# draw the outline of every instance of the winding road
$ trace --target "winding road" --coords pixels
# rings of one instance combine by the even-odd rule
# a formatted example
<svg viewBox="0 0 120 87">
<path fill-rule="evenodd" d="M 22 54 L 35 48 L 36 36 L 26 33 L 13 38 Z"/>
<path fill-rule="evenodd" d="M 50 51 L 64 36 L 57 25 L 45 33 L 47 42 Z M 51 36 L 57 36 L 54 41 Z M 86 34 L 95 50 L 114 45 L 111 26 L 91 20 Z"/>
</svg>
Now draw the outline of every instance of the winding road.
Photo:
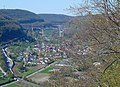
<svg viewBox="0 0 120 87">
<path fill-rule="evenodd" d="M 4 55 L 5 59 L 5 61 L 8 67 L 12 74 L 13 74 L 13 73 L 12 69 L 14 65 L 13 60 L 9 57 L 8 56 L 6 50 L 6 48 L 3 48 L 2 51 Z"/>
</svg>

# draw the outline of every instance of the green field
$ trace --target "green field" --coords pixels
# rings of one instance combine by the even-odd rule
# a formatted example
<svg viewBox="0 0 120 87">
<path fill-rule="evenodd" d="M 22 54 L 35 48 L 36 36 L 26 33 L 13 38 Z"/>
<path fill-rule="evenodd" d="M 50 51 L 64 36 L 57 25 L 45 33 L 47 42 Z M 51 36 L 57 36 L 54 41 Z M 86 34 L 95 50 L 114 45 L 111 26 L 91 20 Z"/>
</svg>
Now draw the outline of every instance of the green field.
<svg viewBox="0 0 120 87">
<path fill-rule="evenodd" d="M 24 87 L 16 83 L 14 83 L 12 84 L 4 87 Z"/>
<path fill-rule="evenodd" d="M 0 77 L 4 75 L 0 70 Z"/>
<path fill-rule="evenodd" d="M 45 68 L 45 69 L 40 72 L 42 73 L 50 73 L 50 70 L 54 69 L 52 67 L 49 67 Z"/>
<path fill-rule="evenodd" d="M 8 82 L 14 80 L 12 78 L 8 77 L 3 77 L 5 78 L 0 78 L 0 84 Z"/>
<path fill-rule="evenodd" d="M 19 73 L 18 76 L 26 76 L 31 74 L 35 72 L 35 70 L 28 70 L 27 72 Z"/>
<path fill-rule="evenodd" d="M 37 63 L 40 61 L 38 60 L 34 60 L 31 62 Z"/>
</svg>

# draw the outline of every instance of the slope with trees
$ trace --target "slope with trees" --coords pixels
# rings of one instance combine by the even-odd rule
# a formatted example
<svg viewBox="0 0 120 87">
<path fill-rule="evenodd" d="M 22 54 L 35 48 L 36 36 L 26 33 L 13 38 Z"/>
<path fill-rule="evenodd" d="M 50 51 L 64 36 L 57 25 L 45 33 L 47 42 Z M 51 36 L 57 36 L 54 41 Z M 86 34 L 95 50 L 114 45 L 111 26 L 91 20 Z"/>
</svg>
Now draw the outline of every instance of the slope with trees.
<svg viewBox="0 0 120 87">
<path fill-rule="evenodd" d="M 43 25 L 48 26 L 53 26 L 53 27 L 57 25 L 62 25 L 69 21 L 69 20 L 73 18 L 73 16 L 71 16 L 60 14 L 38 14 L 40 18 L 44 19 L 44 21 Z"/>
<path fill-rule="evenodd" d="M 0 12 L 0 14 L 2 14 L 6 15 L 14 20 L 15 20 L 21 23 L 31 23 L 37 22 L 41 22 L 45 21 L 42 19 L 36 14 L 26 10 L 16 9 L 1 9 Z"/>
<path fill-rule="evenodd" d="M 118 0 L 89 0 L 85 0 L 85 2 L 80 5 L 74 7 L 70 7 L 70 9 L 69 10 L 80 16 L 84 16 L 85 19 L 83 21 L 79 16 L 75 19 L 70 23 L 71 29 L 69 30 L 71 35 L 72 35 L 71 39 L 66 41 L 67 50 L 66 51 L 68 56 L 73 61 L 69 63 L 76 69 L 77 69 L 80 74 L 80 78 L 76 80 L 67 80 L 61 75 L 66 75 L 66 73 L 69 73 L 69 70 L 65 70 L 65 74 L 63 70 L 58 74 L 58 73 L 53 74 L 56 76 L 61 77 L 55 81 L 51 82 L 55 84 L 50 84 L 51 86 L 52 87 L 53 85 L 57 87 L 67 87 L 65 86 L 74 87 L 119 87 L 120 85 L 120 81 L 119 83 L 120 77 L 119 71 L 120 69 L 120 21 L 120 1 Z"/>
<path fill-rule="evenodd" d="M 22 27 L 17 21 L 13 20 L 10 18 L 4 15 L 0 15 L 0 42 L 7 42 L 8 41 L 22 36 L 26 34 L 23 32 L 23 28 Z"/>
</svg>

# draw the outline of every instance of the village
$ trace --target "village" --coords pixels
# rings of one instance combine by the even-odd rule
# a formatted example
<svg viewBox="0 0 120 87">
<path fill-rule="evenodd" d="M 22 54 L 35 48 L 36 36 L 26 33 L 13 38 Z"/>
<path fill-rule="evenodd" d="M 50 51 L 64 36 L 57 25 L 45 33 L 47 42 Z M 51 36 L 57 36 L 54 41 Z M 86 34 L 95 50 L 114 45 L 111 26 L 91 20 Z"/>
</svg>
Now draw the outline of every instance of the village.
<svg viewBox="0 0 120 87">
<path fill-rule="evenodd" d="M 23 64 L 30 65 L 44 64 L 48 64 L 52 62 L 57 59 L 63 58 L 67 58 L 66 57 L 65 49 L 60 47 L 56 45 L 50 44 L 52 45 L 44 45 L 43 43 L 41 47 L 39 44 L 37 44 L 33 47 L 35 48 L 30 49 L 29 45 L 28 48 L 27 47 L 25 52 L 21 52 L 17 58 L 16 61 L 22 61 L 25 63 Z"/>
</svg>

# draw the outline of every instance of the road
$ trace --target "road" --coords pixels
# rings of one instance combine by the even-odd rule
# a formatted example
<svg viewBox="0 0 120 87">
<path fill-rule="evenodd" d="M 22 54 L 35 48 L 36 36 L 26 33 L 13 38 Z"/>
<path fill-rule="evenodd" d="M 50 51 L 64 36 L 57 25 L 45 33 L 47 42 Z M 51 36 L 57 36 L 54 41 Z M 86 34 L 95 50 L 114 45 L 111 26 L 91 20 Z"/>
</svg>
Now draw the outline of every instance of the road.
<svg viewBox="0 0 120 87">
<path fill-rule="evenodd" d="M 19 78 L 17 78 L 17 80 L 10 83 L 6 83 L 5 85 L 0 86 L 0 87 L 4 87 L 12 84 L 17 82 L 21 82 L 27 84 L 25 83 L 29 84 L 34 85 L 37 85 L 32 87 L 41 87 L 41 86 L 27 81 L 23 79 Z M 25 77 L 28 78 L 40 72 L 46 68 L 47 68 L 52 65 L 56 63 L 57 62 L 55 62 L 51 64 L 35 72 Z"/>
<path fill-rule="evenodd" d="M 6 73 L 0 66 L 0 69 L 5 76 L 6 74 Z"/>
<path fill-rule="evenodd" d="M 12 81 L 14 82 L 7 83 L 4 85 L 0 86 L 0 87 L 4 87 L 12 84 L 18 82 L 16 81 Z"/>
<path fill-rule="evenodd" d="M 47 68 L 52 65 L 56 63 L 57 62 L 52 62 L 54 63 L 50 64 L 47 66 L 31 74 L 25 77 L 27 78 L 31 77 L 31 76 L 36 74 L 40 72 L 46 68 Z"/>
<path fill-rule="evenodd" d="M 5 87 L 10 85 L 14 83 L 20 83 L 27 84 L 27 87 L 29 85 L 33 87 L 42 87 L 42 86 L 32 83 L 23 79 L 19 78 L 17 78 L 19 79 L 10 83 L 8 83 L 4 85 L 0 86 L 1 87 Z"/>
<path fill-rule="evenodd" d="M 13 66 L 13 62 L 11 58 L 7 56 L 7 54 L 5 48 L 7 47 L 11 44 L 14 44 L 12 43 L 16 41 L 16 40 L 11 42 L 7 42 L 9 43 L 2 45 L 4 46 L 0 46 L 0 49 L 2 49 L 2 51 L 6 59 L 6 61 L 8 64 L 10 70 L 13 74 L 12 68 Z M 26 82 L 30 84 L 31 83 L 32 85 L 32 83 L 20 78 L 17 78 L 17 80 L 9 83 L 7 83 L 4 85 L 0 86 L 0 87 L 4 87 L 11 84 L 18 82 L 21 82 L 19 81 L 26 83 Z M 33 73 L 25 77 L 27 77 L 27 78 L 39 72 L 40 72 L 46 68 L 47 68 L 52 65 L 56 63 L 55 62 L 51 64 Z M 17 38 L 17 40 L 18 40 L 18 39 Z M 39 86 L 38 85 L 38 87 L 39 87 Z"/>
<path fill-rule="evenodd" d="M 4 55 L 5 59 L 5 63 L 6 62 L 8 67 L 12 74 L 13 74 L 13 73 L 12 69 L 14 64 L 11 58 L 7 56 L 6 49 L 4 48 L 3 47 L 2 51 Z"/>
<path fill-rule="evenodd" d="M 7 68 L 9 68 L 12 73 L 13 73 L 12 68 L 14 64 L 13 63 L 12 59 L 9 57 L 7 55 L 5 48 L 9 46 L 11 43 L 12 45 L 14 41 L 15 42 L 20 39 L 24 37 L 25 36 L 22 36 L 9 42 L 7 42 L 4 44 L 0 45 L 0 49 L 2 50 L 3 54 L 6 59 L 5 60 L 7 61 L 4 61 L 8 64 L 6 65 L 10 67 Z M 0 86 L 0 87 L 4 87 L 5 85 L 9 85 L 14 83 L 19 80 L 15 80 L 17 81 L 13 81 L 9 83 L 7 83 L 4 85 Z M 2 70 L 2 68 L 0 68 L 1 72 Z M 6 74 L 6 72 L 3 73 Z"/>
</svg>

